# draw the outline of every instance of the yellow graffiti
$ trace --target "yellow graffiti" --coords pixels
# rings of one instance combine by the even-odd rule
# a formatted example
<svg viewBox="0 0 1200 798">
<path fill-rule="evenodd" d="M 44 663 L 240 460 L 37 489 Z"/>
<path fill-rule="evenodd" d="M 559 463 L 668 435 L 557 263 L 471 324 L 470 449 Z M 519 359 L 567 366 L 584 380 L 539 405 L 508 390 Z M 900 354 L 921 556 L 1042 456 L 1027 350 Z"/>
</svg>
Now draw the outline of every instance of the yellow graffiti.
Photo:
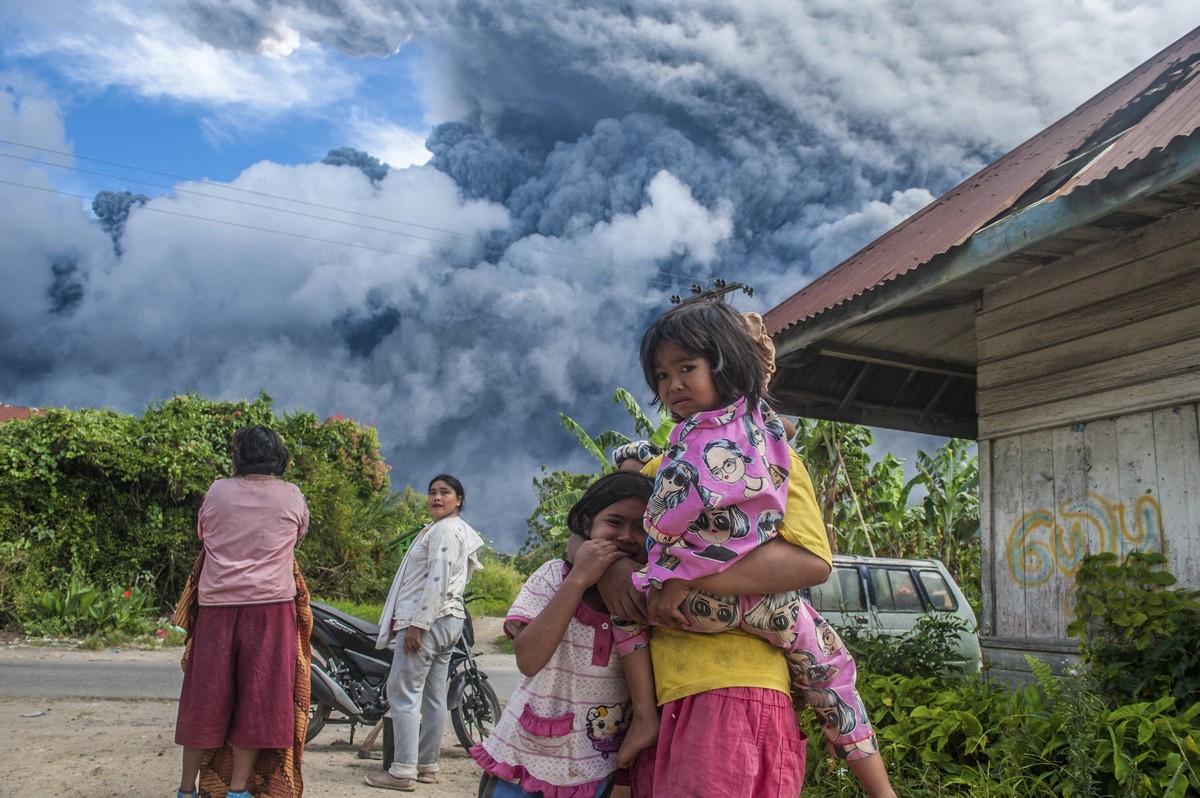
<svg viewBox="0 0 1200 798">
<path fill-rule="evenodd" d="M 1016 583 L 1024 587 L 1033 587 L 1043 584 L 1057 574 L 1069 578 L 1073 577 L 1085 555 L 1109 552 L 1123 555 L 1132 550 L 1163 551 L 1163 527 L 1160 506 L 1154 497 L 1147 495 L 1137 498 L 1128 519 L 1124 502 L 1111 502 L 1099 494 L 1091 493 L 1085 499 L 1064 501 L 1057 509 L 1039 508 L 1023 516 L 1013 527 L 1008 540 L 1007 557 L 1011 574 Z"/>
</svg>

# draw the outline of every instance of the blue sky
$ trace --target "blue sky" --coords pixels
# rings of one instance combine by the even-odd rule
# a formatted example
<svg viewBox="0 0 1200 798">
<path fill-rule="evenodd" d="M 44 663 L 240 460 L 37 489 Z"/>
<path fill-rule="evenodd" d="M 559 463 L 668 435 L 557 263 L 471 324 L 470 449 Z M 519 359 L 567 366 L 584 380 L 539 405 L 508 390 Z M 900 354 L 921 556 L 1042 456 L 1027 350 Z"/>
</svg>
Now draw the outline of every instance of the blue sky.
<svg viewBox="0 0 1200 798">
<path fill-rule="evenodd" d="M 1200 23 L 1195 0 L 1001 0 L 986 4 L 701 0 L 565 5 L 553 0 L 515 0 L 487 5 L 446 0 L 232 0 L 0 2 L 0 208 L 0 402 L 41 406 L 105 406 L 132 413 L 185 389 L 228 400 L 269 392 L 279 405 L 376 423 L 398 487 L 443 471 L 459 474 L 472 494 L 473 522 L 503 550 L 520 546 L 539 468 L 591 468 L 557 418 L 564 411 L 592 431 L 629 426 L 610 398 L 618 386 L 649 402 L 635 357 L 639 333 L 673 293 L 722 277 L 753 284 L 756 296 L 737 300 L 742 309 L 767 310 L 962 179 L 1057 119 Z M 117 227 L 93 216 L 90 199 L 103 190 L 146 194 Z M 914 447 L 937 443 L 880 431 L 881 446 L 911 457 Z M 364 154 L 340 165 L 321 163 L 328 151 L 343 146 Z M 356 168 L 368 155 L 391 166 L 386 172 Z"/>
</svg>

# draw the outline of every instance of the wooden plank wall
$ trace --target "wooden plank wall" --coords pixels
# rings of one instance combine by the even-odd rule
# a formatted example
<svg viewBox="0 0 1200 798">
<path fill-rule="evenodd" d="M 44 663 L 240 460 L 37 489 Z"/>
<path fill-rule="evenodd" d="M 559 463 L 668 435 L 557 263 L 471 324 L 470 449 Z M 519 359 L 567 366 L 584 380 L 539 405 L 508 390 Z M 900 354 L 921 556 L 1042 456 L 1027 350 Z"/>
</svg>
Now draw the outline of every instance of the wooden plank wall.
<svg viewBox="0 0 1200 798">
<path fill-rule="evenodd" d="M 1200 397 L 1200 209 L 1192 208 L 1114 242 L 1091 248 L 985 291 L 977 322 L 979 361 L 978 396 L 984 548 L 990 556 L 985 578 L 984 636 L 1014 640 L 1063 640 L 1070 617 L 1075 574 L 1082 555 L 1102 551 L 1156 550 L 1167 554 L 1170 569 L 1186 587 L 1200 588 L 1200 431 L 1197 408 Z"/>
<path fill-rule="evenodd" d="M 1084 554 L 1106 552 L 1123 555 L 1133 550 L 1164 552 L 1169 568 L 1185 587 L 1200 588 L 1200 423 L 1195 403 L 1011 436 L 981 445 L 980 455 L 987 458 L 986 476 L 981 467 L 981 490 L 987 492 L 984 550 L 989 552 L 987 580 L 992 582 L 982 630 L 985 636 L 1009 639 L 1042 640 L 1066 639 L 1066 625 L 1073 616 L 1074 576 Z"/>
<path fill-rule="evenodd" d="M 1023 432 L 1200 400 L 1200 209 L 1192 208 L 1118 240 L 1096 246 L 985 291 L 977 318 L 979 438 L 991 440 Z"/>
</svg>

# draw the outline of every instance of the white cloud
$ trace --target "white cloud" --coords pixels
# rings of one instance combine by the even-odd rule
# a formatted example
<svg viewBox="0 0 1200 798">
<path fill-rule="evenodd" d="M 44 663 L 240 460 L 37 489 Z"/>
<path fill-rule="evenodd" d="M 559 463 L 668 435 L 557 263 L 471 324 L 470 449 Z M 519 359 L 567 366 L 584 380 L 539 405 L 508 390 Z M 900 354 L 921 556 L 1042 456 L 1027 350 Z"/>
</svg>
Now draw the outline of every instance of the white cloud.
<svg viewBox="0 0 1200 798">
<path fill-rule="evenodd" d="M 367 152 L 384 162 L 398 168 L 423 164 L 429 160 L 430 154 L 425 144 L 429 129 L 417 130 L 390 122 L 386 119 L 372 116 L 361 107 L 356 107 L 347 123 L 346 138 L 354 148 Z"/>
<path fill-rule="evenodd" d="M 24 57 L 50 57 L 69 79 L 80 86 L 99 88 L 121 86 L 143 96 L 217 107 L 244 106 L 261 115 L 321 106 L 352 93 L 357 79 L 338 64 L 329 49 L 303 39 L 283 22 L 271 22 L 247 51 L 220 48 L 198 38 L 180 23 L 175 7 L 148 0 L 92 2 L 84 10 L 59 3 L 33 4 L 19 15 L 25 25 L 22 38 L 10 48 Z"/>
</svg>

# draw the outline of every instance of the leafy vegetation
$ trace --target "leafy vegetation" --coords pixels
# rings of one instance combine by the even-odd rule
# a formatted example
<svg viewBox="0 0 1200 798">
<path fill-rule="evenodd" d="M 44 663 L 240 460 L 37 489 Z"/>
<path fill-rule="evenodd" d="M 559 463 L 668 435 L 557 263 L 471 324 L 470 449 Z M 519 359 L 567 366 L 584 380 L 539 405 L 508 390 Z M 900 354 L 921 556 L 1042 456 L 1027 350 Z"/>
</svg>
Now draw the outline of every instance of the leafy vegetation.
<svg viewBox="0 0 1200 798">
<path fill-rule="evenodd" d="M 107 592 L 79 582 L 78 578 L 73 576 L 64 588 L 46 591 L 41 598 L 41 617 L 26 623 L 26 632 L 48 636 L 57 636 L 70 634 L 107 635 L 122 633 L 130 635 L 145 634 L 155 630 L 158 614 L 155 607 L 147 605 L 148 596 L 136 585 L 123 591 L 119 586 L 112 586 Z"/>
<path fill-rule="evenodd" d="M 574 434 L 581 447 L 597 461 L 598 469 L 595 474 L 576 474 L 564 471 L 548 472 L 543 465 L 540 476 L 535 476 L 533 482 L 539 504 L 527 521 L 527 537 L 515 561 L 518 570 L 527 576 L 550 557 L 560 556 L 570 532 L 566 526 L 566 514 L 595 478 L 616 470 L 609 460 L 609 453 L 615 448 L 636 439 L 647 439 L 661 446 L 665 445 L 672 423 L 665 415 L 655 422 L 646 414 L 628 391 L 619 388 L 615 391 L 612 402 L 623 406 L 633 421 L 634 439 L 613 429 L 591 436 L 576 420 L 560 413 L 561 424 Z"/>
<path fill-rule="evenodd" d="M 1101 697 L 1112 702 L 1152 701 L 1168 695 L 1182 706 L 1200 702 L 1200 590 L 1169 590 L 1178 580 L 1164 568 L 1166 557 L 1158 553 L 1132 552 L 1121 562 L 1112 552 L 1086 557 L 1076 575 L 1076 618 L 1068 627 L 1068 633 L 1084 642 L 1081 648 L 1082 661 L 1088 666 Z"/>
<path fill-rule="evenodd" d="M 1057 678 L 1043 661 L 1027 658 L 1035 683 L 1011 691 L 977 676 L 956 679 L 913 672 L 901 657 L 877 657 L 857 685 L 876 725 L 892 780 L 905 796 L 1172 796 L 1200 795 L 1200 708 L 1194 680 L 1197 636 L 1196 591 L 1169 590 L 1176 580 L 1161 568 L 1164 559 L 1155 554 L 1132 554 L 1121 564 L 1111 554 L 1086 558 L 1076 577 L 1078 606 L 1084 608 L 1072 631 L 1080 636 L 1083 663 Z M 802 715 L 810 739 L 804 796 L 814 798 L 862 794 L 845 764 L 828 756 L 819 729 Z M 913 643 L 939 649 L 938 633 L 927 630 L 913 633 Z M 871 650 L 857 647 L 856 658 Z M 842 634 L 849 646 L 855 636 Z"/>
<path fill-rule="evenodd" d="M 311 507 L 310 533 L 297 555 L 312 591 L 331 598 L 376 599 L 385 592 L 398 561 L 389 547 L 400 531 L 419 527 L 428 520 L 422 496 L 409 489 L 393 495 L 374 428 L 337 416 L 324 420 L 304 410 L 276 416 L 269 396 L 241 402 L 212 401 L 189 393 L 149 406 L 141 417 L 104 410 L 50 410 L 44 415 L 0 424 L 0 625 L 45 630 L 75 625 L 77 634 L 87 633 L 93 612 L 119 612 L 110 596 L 136 587 L 145 612 L 162 612 L 179 594 L 200 547 L 195 531 L 196 513 L 211 482 L 231 474 L 231 440 L 237 428 L 254 424 L 272 425 L 286 441 L 294 459 L 284 478 L 299 484 Z M 92 589 L 96 598 L 82 598 Z"/>
<path fill-rule="evenodd" d="M 981 585 L 977 456 L 971 454 L 972 441 L 952 439 L 931 454 L 919 450 L 916 457 L 916 475 L 906 480 L 902 462 L 889 454 L 873 464 L 866 450 L 874 441 L 868 428 L 857 425 L 797 418 L 794 445 L 808 469 L 829 529 L 835 552 L 886 557 L 941 559 L 961 587 L 978 617 L 981 606 Z M 923 493 L 923 499 L 914 502 L 911 497 Z"/>
<path fill-rule="evenodd" d="M 929 613 L 919 617 L 912 629 L 898 636 L 878 634 L 879 623 L 872 625 L 866 616 L 855 616 L 852 623 L 837 627 L 840 637 L 854 656 L 858 668 L 864 672 L 876 674 L 893 674 L 905 676 L 947 673 L 960 658 L 957 648 L 962 634 L 969 629 L 974 634 L 973 625 L 962 618 L 944 613 Z"/>
</svg>

